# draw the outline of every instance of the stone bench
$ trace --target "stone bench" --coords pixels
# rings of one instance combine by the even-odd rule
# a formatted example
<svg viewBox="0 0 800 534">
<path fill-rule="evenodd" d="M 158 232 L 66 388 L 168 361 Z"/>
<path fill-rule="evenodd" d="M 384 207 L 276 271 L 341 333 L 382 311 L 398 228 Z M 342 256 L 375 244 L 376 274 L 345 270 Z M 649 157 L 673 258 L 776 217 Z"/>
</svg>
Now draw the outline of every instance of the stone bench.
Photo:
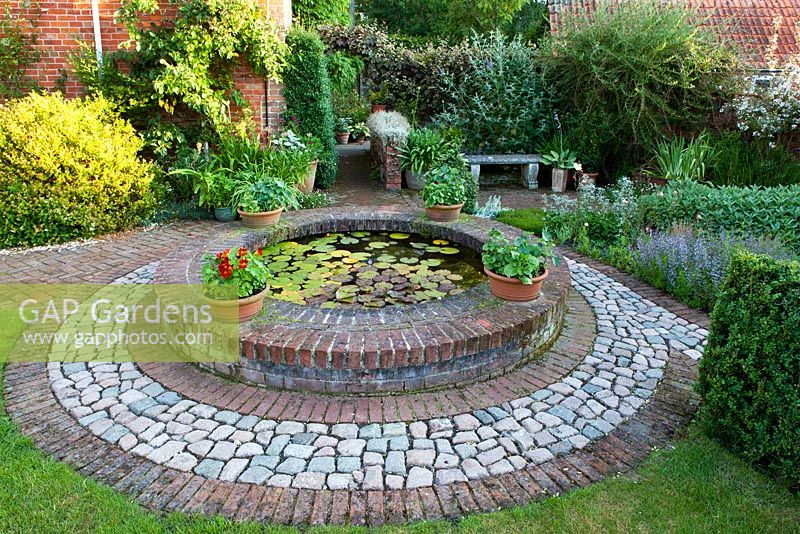
<svg viewBox="0 0 800 534">
<path fill-rule="evenodd" d="M 473 175 L 477 181 L 479 181 L 482 165 L 521 165 L 521 180 L 523 185 L 529 189 L 538 189 L 538 176 L 540 159 L 540 155 L 530 154 L 511 154 L 509 155 L 466 155 L 465 158 L 469 164 Z"/>
</svg>

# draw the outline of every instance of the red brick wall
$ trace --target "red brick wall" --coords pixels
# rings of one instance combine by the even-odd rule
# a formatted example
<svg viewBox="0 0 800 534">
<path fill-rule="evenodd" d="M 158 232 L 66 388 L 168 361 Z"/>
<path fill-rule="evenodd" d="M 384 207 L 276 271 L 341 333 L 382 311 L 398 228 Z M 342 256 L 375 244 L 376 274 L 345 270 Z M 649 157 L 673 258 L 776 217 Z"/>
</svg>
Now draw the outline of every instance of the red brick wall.
<svg viewBox="0 0 800 534">
<path fill-rule="evenodd" d="M 34 30 L 37 36 L 37 47 L 41 53 L 41 59 L 35 67 L 31 68 L 28 74 L 47 89 L 64 88 L 68 97 L 80 96 L 84 90 L 72 74 L 68 59 L 69 53 L 77 49 L 79 41 L 83 41 L 94 47 L 91 1 L 70 2 L 55 0 L 41 0 L 38 11 L 39 15 Z M 280 84 L 268 82 L 254 75 L 247 65 L 237 68 L 234 77 L 236 86 L 251 103 L 258 126 L 263 129 L 277 125 L 283 100 Z M 120 44 L 129 38 L 124 27 L 113 22 L 114 13 L 120 6 L 120 0 L 98 0 L 102 46 L 104 51 L 116 50 Z M 258 0 L 281 27 L 287 29 L 291 23 L 291 0 Z M 7 0 L 12 14 L 31 22 L 35 20 L 37 10 L 24 7 L 29 3 L 24 0 Z M 174 16 L 175 7 L 164 2 L 164 10 L 151 18 L 155 22 Z"/>
</svg>

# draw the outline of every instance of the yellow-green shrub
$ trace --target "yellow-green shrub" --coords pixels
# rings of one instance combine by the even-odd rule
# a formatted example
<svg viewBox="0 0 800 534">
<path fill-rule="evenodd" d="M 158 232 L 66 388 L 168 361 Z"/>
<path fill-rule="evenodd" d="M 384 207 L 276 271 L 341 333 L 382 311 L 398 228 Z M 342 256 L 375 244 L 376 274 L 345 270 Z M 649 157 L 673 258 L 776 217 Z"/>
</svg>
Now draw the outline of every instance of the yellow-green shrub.
<svg viewBox="0 0 800 534">
<path fill-rule="evenodd" d="M 152 212 L 155 202 L 150 186 L 153 176 L 151 165 L 137 155 L 143 144 L 131 126 L 116 116 L 107 102 L 101 99 L 65 99 L 59 94 L 47 95 L 33 94 L 0 107 L 0 247 L 57 243 L 77 238 L 85 238 L 130 227 Z"/>
</svg>

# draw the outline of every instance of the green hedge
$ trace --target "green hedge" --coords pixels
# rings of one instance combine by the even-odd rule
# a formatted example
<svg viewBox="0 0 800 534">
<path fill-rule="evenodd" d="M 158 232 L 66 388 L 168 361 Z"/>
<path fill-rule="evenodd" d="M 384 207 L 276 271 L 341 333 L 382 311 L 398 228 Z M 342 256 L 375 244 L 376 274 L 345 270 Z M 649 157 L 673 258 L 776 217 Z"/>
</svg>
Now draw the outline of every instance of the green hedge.
<svg viewBox="0 0 800 534">
<path fill-rule="evenodd" d="M 33 94 L 0 107 L 0 247 L 26 246 L 58 243 L 78 238 L 86 238 L 131 227 L 153 213 L 155 201 L 150 185 L 153 178 L 151 166 L 138 157 L 142 142 L 130 125 L 115 114 L 104 99 L 66 100 L 56 93 L 48 96 Z"/>
<path fill-rule="evenodd" d="M 345 25 L 350 23 L 349 0 L 292 0 L 292 6 L 293 16 L 302 24 L 308 27 L 315 27 L 321 24 L 341 24 Z"/>
<path fill-rule="evenodd" d="M 287 35 L 287 43 L 291 50 L 288 68 L 283 77 L 285 88 L 284 92 L 287 108 L 286 114 L 297 118 L 302 133 L 311 133 L 322 141 L 324 153 L 320 158 L 316 181 L 317 187 L 328 188 L 334 183 L 337 172 L 337 157 L 334 134 L 334 119 L 332 107 L 330 83 L 324 45 L 316 33 L 304 30 L 294 30 Z"/>
<path fill-rule="evenodd" d="M 677 224 L 690 224 L 706 230 L 756 236 L 767 236 L 778 239 L 796 249 L 800 248 L 800 186 L 781 186 L 769 188 L 755 187 L 717 187 L 689 181 L 675 180 L 659 191 L 642 198 L 640 208 L 642 226 L 667 230 Z"/>
<path fill-rule="evenodd" d="M 713 313 L 709 342 L 700 366 L 699 390 L 703 397 L 703 411 L 714 435 L 726 446 L 751 462 L 768 467 L 795 487 L 800 487 L 800 334 L 800 265 L 796 262 L 778 262 L 767 257 L 743 253 L 734 257 L 726 280 Z"/>
</svg>

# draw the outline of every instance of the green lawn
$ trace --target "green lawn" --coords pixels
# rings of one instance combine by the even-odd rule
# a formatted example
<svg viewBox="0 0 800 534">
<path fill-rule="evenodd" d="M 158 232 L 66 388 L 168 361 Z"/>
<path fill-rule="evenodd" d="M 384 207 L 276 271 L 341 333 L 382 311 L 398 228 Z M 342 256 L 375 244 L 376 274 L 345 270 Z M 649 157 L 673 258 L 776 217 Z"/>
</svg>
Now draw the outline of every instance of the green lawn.
<svg viewBox="0 0 800 534">
<path fill-rule="evenodd" d="M 796 532 L 800 521 L 800 496 L 794 495 L 733 457 L 693 427 L 674 449 L 655 452 L 635 475 L 615 477 L 582 490 L 517 509 L 473 516 L 455 523 L 441 522 L 380 529 L 385 532 L 582 532 Z M 0 532 L 135 532 L 295 532 L 287 528 L 267 528 L 256 525 L 234 525 L 219 518 L 211 519 L 174 514 L 163 517 L 144 511 L 124 496 L 77 474 L 64 465 L 46 458 L 18 430 L 7 416 L 0 399 Z M 311 529 L 315 532 L 354 532 L 360 529 Z"/>
<path fill-rule="evenodd" d="M 525 208 L 521 209 L 515 209 L 503 211 L 497 216 L 497 220 L 506 224 L 517 227 L 525 231 L 540 235 L 544 226 L 544 210 L 540 208 Z"/>
</svg>

